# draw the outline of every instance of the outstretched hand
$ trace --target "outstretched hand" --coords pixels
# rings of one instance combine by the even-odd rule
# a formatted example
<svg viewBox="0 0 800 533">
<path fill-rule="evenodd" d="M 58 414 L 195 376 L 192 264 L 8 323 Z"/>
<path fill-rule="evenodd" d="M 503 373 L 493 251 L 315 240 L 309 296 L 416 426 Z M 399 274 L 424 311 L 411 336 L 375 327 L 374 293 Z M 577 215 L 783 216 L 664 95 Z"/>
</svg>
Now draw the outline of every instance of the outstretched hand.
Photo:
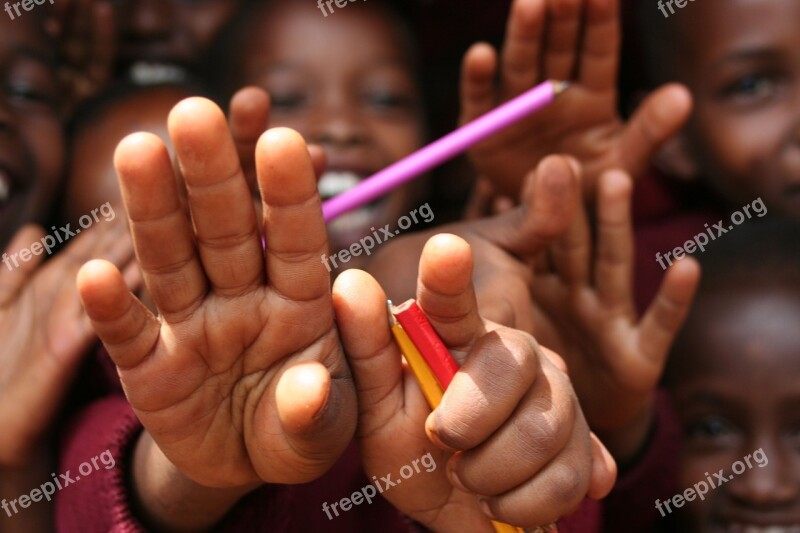
<svg viewBox="0 0 800 533">
<path fill-rule="evenodd" d="M 82 311 L 74 278 L 81 264 L 93 258 L 103 258 L 127 272 L 127 284 L 136 288 L 138 273 L 133 262 L 133 248 L 127 235 L 124 222 L 117 219 L 99 224 L 75 237 L 56 257 L 46 263 L 41 240 L 57 242 L 54 237 L 46 238 L 41 228 L 27 225 L 17 233 L 4 253 L 0 270 L 0 419 L 0 468 L 18 468 L 31 460 L 59 407 L 61 399 L 70 386 L 76 369 L 94 339 L 91 325 Z M 19 252 L 26 248 L 30 260 L 26 262 L 19 257 Z M 41 253 L 30 256 L 31 248 Z"/>
<path fill-rule="evenodd" d="M 617 113 L 618 98 L 616 86 L 619 61 L 620 33 L 619 0 L 515 0 L 512 7 L 501 57 L 489 44 L 479 43 L 469 49 L 463 60 L 461 90 L 461 122 L 468 122 L 547 79 L 570 81 L 570 87 L 548 108 L 522 121 L 474 148 L 470 155 L 479 172 L 496 187 L 498 193 L 517 199 L 526 174 L 549 154 L 566 153 L 578 159 L 584 170 L 584 186 L 590 202 L 597 179 L 606 169 L 621 168 L 636 178 L 644 172 L 657 149 L 683 126 L 690 113 L 691 97 L 686 89 L 677 85 L 667 85 L 650 95 L 626 124 Z"/>
<path fill-rule="evenodd" d="M 116 268 L 107 262 L 90 262 L 79 273 L 79 287 L 86 311 L 118 368 L 128 399 L 158 448 L 188 478 L 206 487 L 239 487 L 261 482 L 296 483 L 311 481 L 325 472 L 343 452 L 355 431 L 355 394 L 334 323 L 328 275 L 319 258 L 328 249 L 312 165 L 301 137 L 291 130 L 270 130 L 257 142 L 255 160 L 265 219 L 260 223 L 224 115 L 211 101 L 193 97 L 178 104 L 169 116 L 169 129 L 188 194 L 191 219 L 182 211 L 171 161 L 162 141 L 143 132 L 124 139 L 118 148 L 115 160 L 137 255 L 147 288 L 160 314 L 156 317 L 128 292 Z"/>
<path fill-rule="evenodd" d="M 594 220 L 586 209 L 582 209 L 569 230 L 539 257 L 532 294 L 535 304 L 534 329 L 542 342 L 564 356 L 590 426 L 601 436 L 619 461 L 625 461 L 635 455 L 646 438 L 650 426 L 654 394 L 672 343 L 689 310 L 699 279 L 699 267 L 693 259 L 682 260 L 669 269 L 655 298 L 641 318 L 636 312 L 633 291 L 634 251 L 631 213 L 632 179 L 623 172 L 610 171 L 599 179 Z"/>
</svg>

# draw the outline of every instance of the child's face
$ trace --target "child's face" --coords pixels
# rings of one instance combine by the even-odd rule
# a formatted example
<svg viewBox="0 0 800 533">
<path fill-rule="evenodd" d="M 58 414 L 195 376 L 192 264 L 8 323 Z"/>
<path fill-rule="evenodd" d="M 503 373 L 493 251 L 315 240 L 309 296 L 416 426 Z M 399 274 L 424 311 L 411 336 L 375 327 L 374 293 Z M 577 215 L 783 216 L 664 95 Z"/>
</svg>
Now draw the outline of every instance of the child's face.
<svg viewBox="0 0 800 533">
<path fill-rule="evenodd" d="M 136 94 L 124 96 L 122 100 L 112 103 L 97 116 L 90 119 L 77 130 L 72 140 L 66 192 L 66 215 L 69 221 L 74 221 L 106 202 L 122 208 L 120 191 L 114 166 L 114 154 L 118 143 L 127 135 L 139 131 L 147 131 L 159 136 L 169 148 L 171 144 L 166 125 L 168 115 L 172 107 L 181 100 L 190 96 L 189 92 L 179 87 L 168 86 L 147 89 Z"/>
<path fill-rule="evenodd" d="M 207 51 L 214 38 L 224 25 L 230 19 L 241 4 L 241 0 L 117 0 L 117 18 L 120 34 L 120 57 L 125 64 L 141 61 L 188 66 L 195 66 Z"/>
<path fill-rule="evenodd" d="M 729 205 L 739 207 L 761 196 L 770 210 L 800 217 L 800 31 L 800 3 L 795 0 L 703 0 L 690 3 L 664 24 L 680 24 L 680 45 L 674 50 L 678 79 L 687 84 L 695 95 L 696 111 L 687 132 L 689 145 L 700 174 L 705 177 Z"/>
<path fill-rule="evenodd" d="M 0 19 L 0 249 L 4 248 L 22 224 L 34 222 L 44 222 L 59 181 L 64 157 L 63 134 L 58 105 L 59 93 L 52 50 L 32 17 L 22 17 L 12 21 L 3 15 Z"/>
<path fill-rule="evenodd" d="M 728 532 L 779 533 L 800 531 L 800 521 L 800 327 L 800 288 L 759 290 L 730 288 L 726 293 L 703 298 L 693 315 L 703 317 L 699 324 L 689 324 L 679 364 L 671 388 L 684 436 L 678 489 L 684 491 L 703 481 L 708 489 L 702 501 L 696 496 L 679 510 L 694 532 Z M 722 485 L 717 476 L 721 470 L 727 481 Z M 718 487 L 712 489 L 708 478 Z"/>
<path fill-rule="evenodd" d="M 285 2 L 261 11 L 259 20 L 251 23 L 237 82 L 261 86 L 269 92 L 272 102 L 270 125 L 290 127 L 301 133 L 307 141 L 322 145 L 326 151 L 328 172 L 321 179 L 320 190 L 323 197 L 331 196 L 351 187 L 360 180 L 413 152 L 422 145 L 423 127 L 420 98 L 407 51 L 408 47 L 400 30 L 379 7 L 359 2 L 350 4 L 325 18 L 314 3 Z M 407 188 L 372 206 L 344 216 L 331 226 L 331 248 L 349 246 L 353 241 L 371 233 L 370 227 L 380 227 L 408 211 L 411 192 Z"/>
</svg>

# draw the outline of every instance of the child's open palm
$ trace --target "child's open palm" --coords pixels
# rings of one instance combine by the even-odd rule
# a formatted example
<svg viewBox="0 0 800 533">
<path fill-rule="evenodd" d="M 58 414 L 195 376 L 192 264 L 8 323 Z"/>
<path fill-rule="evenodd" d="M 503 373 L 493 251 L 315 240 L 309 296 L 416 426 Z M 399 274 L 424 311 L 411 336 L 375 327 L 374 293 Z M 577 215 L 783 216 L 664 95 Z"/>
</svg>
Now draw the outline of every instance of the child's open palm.
<svg viewBox="0 0 800 533">
<path fill-rule="evenodd" d="M 562 153 L 576 157 L 583 166 L 585 188 L 590 198 L 599 174 L 612 168 L 621 168 L 636 177 L 646 170 L 652 156 L 659 146 L 679 130 L 688 117 L 691 101 L 688 92 L 680 86 L 665 86 L 647 99 L 626 124 L 617 113 L 617 78 L 620 39 L 619 0 L 516 0 L 512 7 L 501 59 L 490 45 L 483 43 L 474 45 L 465 56 L 462 69 L 461 121 L 466 123 L 547 79 L 570 81 L 570 88 L 558 97 L 553 105 L 477 146 L 470 154 L 479 171 L 503 194 L 517 199 L 525 174 L 549 154 Z"/>
<path fill-rule="evenodd" d="M 52 260 L 44 263 L 45 254 L 33 255 L 27 263 L 18 258 L 19 251 L 36 243 L 41 252 L 42 228 L 27 225 L 16 234 L 6 251 L 5 262 L 0 267 L 0 387 L 0 467 L 18 467 L 31 460 L 59 407 L 61 399 L 71 384 L 75 371 L 94 338 L 91 326 L 82 311 L 75 283 L 75 275 L 81 264 L 93 258 L 105 258 L 121 268 L 133 264 L 133 250 L 122 221 L 114 221 L 101 224 L 77 236 Z M 129 282 L 135 284 L 136 271 L 130 268 Z"/>
<path fill-rule="evenodd" d="M 586 209 L 581 209 L 569 230 L 539 257 L 535 281 L 532 286 L 535 330 L 545 344 L 563 355 L 591 426 L 621 461 L 630 459 L 646 437 L 652 411 L 652 401 L 669 349 L 689 309 L 699 278 L 698 264 L 690 259 L 678 263 L 669 270 L 655 298 L 642 317 L 637 315 L 633 295 L 634 256 L 631 211 L 632 181 L 624 172 L 610 171 L 601 176 L 597 187 L 596 214 L 591 222 Z"/>
<path fill-rule="evenodd" d="M 263 232 L 223 113 L 208 100 L 193 98 L 178 104 L 169 117 L 169 128 L 186 186 L 191 218 L 180 208 L 175 173 L 163 143 L 150 134 L 134 134 L 118 146 L 116 162 L 137 255 L 147 287 L 160 315 L 156 317 L 128 292 L 115 268 L 106 263 L 90 262 L 79 272 L 79 288 L 87 312 L 116 365 L 131 405 L 163 454 L 189 478 L 208 487 L 236 487 L 260 482 L 293 483 L 311 481 L 326 471 L 338 458 L 352 438 L 355 427 L 355 395 L 333 319 L 328 275 L 319 259 L 328 247 L 311 162 L 301 136 L 288 130 L 271 130 L 263 135 L 256 149 L 256 164 L 264 211 Z"/>
</svg>

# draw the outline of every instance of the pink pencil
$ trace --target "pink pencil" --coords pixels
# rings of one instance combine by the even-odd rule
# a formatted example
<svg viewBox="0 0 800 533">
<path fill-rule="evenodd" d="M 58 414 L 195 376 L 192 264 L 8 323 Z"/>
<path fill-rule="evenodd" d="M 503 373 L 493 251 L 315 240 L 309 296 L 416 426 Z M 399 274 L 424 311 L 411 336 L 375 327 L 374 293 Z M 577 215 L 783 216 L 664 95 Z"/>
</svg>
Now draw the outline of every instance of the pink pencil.
<svg viewBox="0 0 800 533">
<path fill-rule="evenodd" d="M 410 155 L 369 177 L 351 189 L 323 203 L 324 220 L 328 222 L 347 212 L 364 205 L 465 151 L 474 145 L 552 103 L 557 95 L 561 94 L 568 87 L 568 83 L 548 80 Z"/>
</svg>

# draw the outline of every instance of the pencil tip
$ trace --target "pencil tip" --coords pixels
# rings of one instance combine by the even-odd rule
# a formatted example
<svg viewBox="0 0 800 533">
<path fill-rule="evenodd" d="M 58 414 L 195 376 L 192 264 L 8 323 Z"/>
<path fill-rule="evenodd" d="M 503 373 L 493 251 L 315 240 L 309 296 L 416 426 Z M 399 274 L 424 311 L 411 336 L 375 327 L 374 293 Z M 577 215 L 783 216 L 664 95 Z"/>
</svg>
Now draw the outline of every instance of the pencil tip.
<svg viewBox="0 0 800 533">
<path fill-rule="evenodd" d="M 568 81 L 552 81 L 554 95 L 558 95 L 562 93 L 569 88 L 570 85 Z"/>
<path fill-rule="evenodd" d="M 392 301 L 391 300 L 387 300 L 387 306 L 388 318 L 390 326 L 391 327 L 395 326 L 397 324 L 397 320 L 394 315 L 394 306 Z"/>
</svg>

